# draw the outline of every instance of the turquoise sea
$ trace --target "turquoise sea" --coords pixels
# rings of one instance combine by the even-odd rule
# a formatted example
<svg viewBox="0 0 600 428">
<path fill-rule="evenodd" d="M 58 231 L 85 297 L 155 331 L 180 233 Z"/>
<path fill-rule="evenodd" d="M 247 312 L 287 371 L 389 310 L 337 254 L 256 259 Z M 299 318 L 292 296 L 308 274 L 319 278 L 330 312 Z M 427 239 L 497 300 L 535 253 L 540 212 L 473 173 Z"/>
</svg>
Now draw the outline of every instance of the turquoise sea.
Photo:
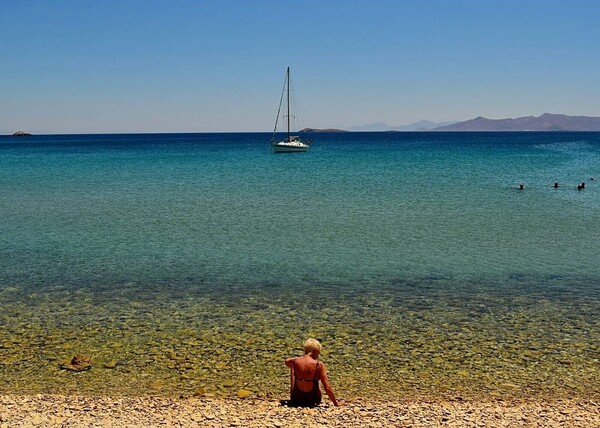
<svg viewBox="0 0 600 428">
<path fill-rule="evenodd" d="M 234 395 L 242 387 L 259 396 L 285 397 L 288 378 L 282 359 L 299 353 L 305 337 L 316 336 L 324 346 L 323 357 L 338 395 L 392 398 L 413 397 L 548 396 L 561 397 L 598 396 L 600 385 L 600 133 L 337 133 L 312 135 L 313 145 L 308 153 L 271 154 L 268 134 L 157 134 L 0 137 L 0 393 L 41 392 L 101 394 Z M 78 353 L 91 356 L 93 369 L 79 373 L 59 369 L 60 364 Z"/>
</svg>

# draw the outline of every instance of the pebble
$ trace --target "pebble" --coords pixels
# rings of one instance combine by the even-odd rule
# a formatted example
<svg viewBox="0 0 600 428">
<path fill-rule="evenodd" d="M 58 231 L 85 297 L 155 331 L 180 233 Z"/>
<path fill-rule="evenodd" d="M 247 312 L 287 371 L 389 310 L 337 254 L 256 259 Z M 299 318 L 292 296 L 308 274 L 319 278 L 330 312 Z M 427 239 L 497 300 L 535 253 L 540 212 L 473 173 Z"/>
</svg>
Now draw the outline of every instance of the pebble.
<svg viewBox="0 0 600 428">
<path fill-rule="evenodd" d="M 38 415 L 35 415 L 31 420 L 31 424 L 35 426 L 41 425 L 44 421 L 42 417 Z"/>
</svg>

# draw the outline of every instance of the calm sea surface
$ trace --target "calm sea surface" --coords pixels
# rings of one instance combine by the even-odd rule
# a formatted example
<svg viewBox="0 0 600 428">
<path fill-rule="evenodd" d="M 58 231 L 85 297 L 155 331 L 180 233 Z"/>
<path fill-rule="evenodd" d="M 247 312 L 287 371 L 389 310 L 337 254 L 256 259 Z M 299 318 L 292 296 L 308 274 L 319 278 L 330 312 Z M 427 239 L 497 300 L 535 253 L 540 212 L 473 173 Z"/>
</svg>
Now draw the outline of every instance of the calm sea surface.
<svg viewBox="0 0 600 428">
<path fill-rule="evenodd" d="M 269 145 L 270 134 L 67 135 L 0 138 L 0 392 L 47 392 L 104 394 L 235 395 L 241 387 L 261 396 L 286 396 L 288 377 L 282 358 L 299 353 L 303 339 L 314 335 L 325 345 L 323 356 L 338 395 L 395 398 L 409 396 L 598 396 L 600 385 L 600 133 L 364 133 L 314 134 L 310 153 L 272 154 Z M 59 369 L 59 365 L 78 353 L 91 356 L 93 368 L 81 374 Z"/>
</svg>

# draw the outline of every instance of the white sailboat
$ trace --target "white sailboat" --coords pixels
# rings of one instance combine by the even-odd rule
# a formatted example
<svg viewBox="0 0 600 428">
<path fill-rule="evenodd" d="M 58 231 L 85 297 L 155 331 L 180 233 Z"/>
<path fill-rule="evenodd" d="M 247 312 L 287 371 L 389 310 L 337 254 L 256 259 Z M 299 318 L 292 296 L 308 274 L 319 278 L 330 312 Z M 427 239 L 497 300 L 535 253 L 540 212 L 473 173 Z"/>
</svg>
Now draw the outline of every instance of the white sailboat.
<svg viewBox="0 0 600 428">
<path fill-rule="evenodd" d="M 308 150 L 312 141 L 303 142 L 299 136 L 291 135 L 290 126 L 291 121 L 294 117 L 291 112 L 290 107 L 290 68 L 287 67 L 283 90 L 280 102 L 272 138 L 271 141 L 272 148 L 275 153 L 298 152 L 304 152 Z M 284 116 L 286 120 L 286 136 L 283 140 L 277 141 L 276 136 L 280 113 L 284 97 L 284 95 L 287 95 L 287 114 Z"/>
</svg>

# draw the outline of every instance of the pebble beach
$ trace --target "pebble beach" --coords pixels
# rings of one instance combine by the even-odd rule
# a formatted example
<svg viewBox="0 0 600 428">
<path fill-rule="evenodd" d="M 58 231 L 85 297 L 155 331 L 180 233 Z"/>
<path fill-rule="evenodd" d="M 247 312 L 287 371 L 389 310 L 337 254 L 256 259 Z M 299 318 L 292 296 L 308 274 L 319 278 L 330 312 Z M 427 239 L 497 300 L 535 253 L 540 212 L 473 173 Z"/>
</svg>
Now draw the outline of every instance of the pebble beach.
<svg viewBox="0 0 600 428">
<path fill-rule="evenodd" d="M 355 399 L 340 407 L 333 407 L 327 402 L 316 408 L 289 408 L 277 400 L 239 399 L 133 397 L 124 398 L 110 397 L 41 395 L 32 396 L 0 395 L 0 428 L 27 427 L 203 427 L 319 427 L 323 426 L 340 427 L 583 427 L 588 428 L 600 426 L 600 404 L 594 401 L 569 400 L 519 401 L 496 400 L 492 401 L 445 400 L 437 401 L 376 401 Z"/>
</svg>

